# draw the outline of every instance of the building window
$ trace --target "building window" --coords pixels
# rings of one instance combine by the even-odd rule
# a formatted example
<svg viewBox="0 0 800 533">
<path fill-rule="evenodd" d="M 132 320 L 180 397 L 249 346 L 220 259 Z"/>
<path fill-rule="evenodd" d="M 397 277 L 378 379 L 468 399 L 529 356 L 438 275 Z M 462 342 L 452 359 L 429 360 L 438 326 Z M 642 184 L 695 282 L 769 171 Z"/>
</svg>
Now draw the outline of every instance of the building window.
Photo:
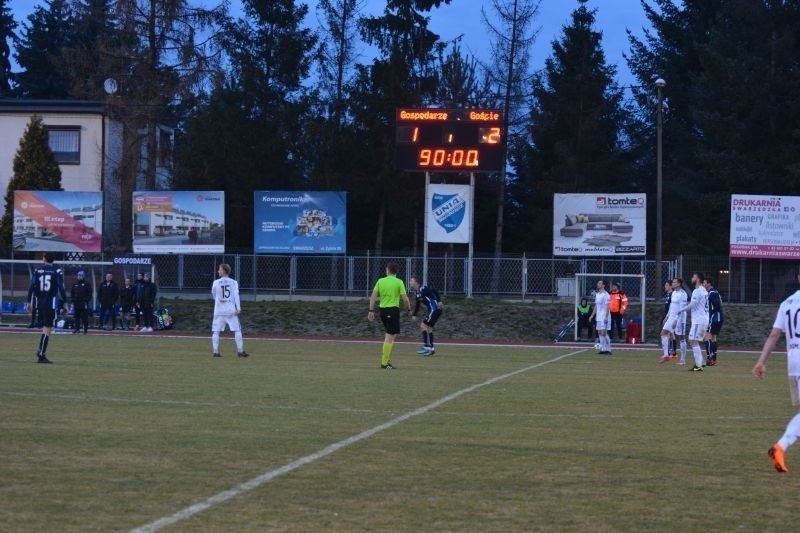
<svg viewBox="0 0 800 533">
<path fill-rule="evenodd" d="M 49 145 L 55 156 L 56 160 L 59 164 L 80 164 L 80 127 L 52 127 L 48 127 Z"/>
</svg>

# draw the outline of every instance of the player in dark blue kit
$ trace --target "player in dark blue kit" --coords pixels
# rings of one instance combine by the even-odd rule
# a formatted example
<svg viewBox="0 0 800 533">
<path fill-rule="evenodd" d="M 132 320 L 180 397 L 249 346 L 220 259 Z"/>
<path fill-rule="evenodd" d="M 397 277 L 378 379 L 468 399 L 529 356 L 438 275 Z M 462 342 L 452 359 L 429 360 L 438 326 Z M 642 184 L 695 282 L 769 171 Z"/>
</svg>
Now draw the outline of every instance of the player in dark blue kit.
<svg viewBox="0 0 800 533">
<path fill-rule="evenodd" d="M 724 318 L 723 313 L 721 296 L 719 292 L 714 286 L 713 278 L 705 278 L 704 286 L 708 292 L 709 316 L 709 326 L 708 337 L 706 344 L 707 359 L 706 363 L 709 367 L 717 364 L 717 339 L 722 327 Z"/>
<path fill-rule="evenodd" d="M 412 322 L 417 320 L 416 315 L 422 304 L 428 309 L 422 319 L 421 327 L 424 347 L 416 353 L 425 356 L 432 356 L 435 352 L 433 329 L 442 312 L 443 307 L 438 292 L 430 286 L 420 284 L 418 277 L 414 276 L 410 280 L 409 286 L 416 296 L 416 303 L 415 308 L 412 314 Z"/>
<path fill-rule="evenodd" d="M 37 352 L 38 363 L 48 364 L 52 363 L 46 356 L 46 352 L 50 335 L 55 324 L 60 298 L 60 302 L 64 307 L 65 312 L 67 312 L 67 300 L 63 280 L 63 271 L 53 265 L 54 257 L 50 252 L 45 252 L 43 256 L 44 263 L 34 271 L 28 294 L 26 306 L 29 313 L 33 305 L 34 298 L 37 299 L 42 325 L 42 331 Z"/>
</svg>

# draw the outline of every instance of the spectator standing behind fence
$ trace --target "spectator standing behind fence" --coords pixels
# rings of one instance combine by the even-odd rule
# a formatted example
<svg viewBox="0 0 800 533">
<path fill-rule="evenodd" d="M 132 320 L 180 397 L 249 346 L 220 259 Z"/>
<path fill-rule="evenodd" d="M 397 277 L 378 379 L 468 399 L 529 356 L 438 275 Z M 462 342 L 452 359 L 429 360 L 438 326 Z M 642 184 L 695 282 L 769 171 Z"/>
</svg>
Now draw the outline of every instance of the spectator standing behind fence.
<svg viewBox="0 0 800 533">
<path fill-rule="evenodd" d="M 89 313 L 89 306 L 91 302 L 93 294 L 93 288 L 85 279 L 85 272 L 81 270 L 77 274 L 77 280 L 72 286 L 70 292 L 71 300 L 73 305 L 74 319 L 75 321 L 73 330 L 73 334 L 79 333 L 81 328 L 81 324 L 83 324 L 83 330 L 86 335 L 88 331 Z"/>
<path fill-rule="evenodd" d="M 106 324 L 111 323 L 110 329 L 116 329 L 116 314 L 115 309 L 119 296 L 119 287 L 113 279 L 112 273 L 107 273 L 103 282 L 98 290 L 98 297 L 101 307 L 100 314 L 101 326 L 104 330 L 107 329 Z"/>
<path fill-rule="evenodd" d="M 150 273 L 144 273 L 139 302 L 139 308 L 142 314 L 142 320 L 143 326 L 140 331 L 143 332 L 153 332 L 154 314 L 154 309 L 157 292 L 157 286 L 150 279 Z"/>
<path fill-rule="evenodd" d="M 591 340 L 594 338 L 594 333 L 593 322 L 590 318 L 592 313 L 592 307 L 587 298 L 583 297 L 577 307 L 578 321 L 578 337 L 582 339 L 582 331 L 585 327 L 587 331 L 587 338 Z"/>
<path fill-rule="evenodd" d="M 143 278 L 143 272 L 138 272 L 136 281 L 134 284 L 134 303 L 135 325 L 135 329 L 138 331 L 142 324 L 141 319 L 141 298 L 142 288 L 144 283 Z"/>
<path fill-rule="evenodd" d="M 618 331 L 618 338 L 623 339 L 622 323 L 623 317 L 628 305 L 628 299 L 626 294 L 620 290 L 619 285 L 616 283 L 612 282 L 611 286 L 609 306 L 611 321 L 609 333 L 610 338 L 614 338 L 614 331 Z"/>
<path fill-rule="evenodd" d="M 120 327 L 125 330 L 130 330 L 130 317 L 131 313 L 135 313 L 134 303 L 135 297 L 135 289 L 133 285 L 131 285 L 131 279 L 126 276 L 124 281 L 124 285 L 120 290 L 119 296 L 120 310 Z"/>
</svg>

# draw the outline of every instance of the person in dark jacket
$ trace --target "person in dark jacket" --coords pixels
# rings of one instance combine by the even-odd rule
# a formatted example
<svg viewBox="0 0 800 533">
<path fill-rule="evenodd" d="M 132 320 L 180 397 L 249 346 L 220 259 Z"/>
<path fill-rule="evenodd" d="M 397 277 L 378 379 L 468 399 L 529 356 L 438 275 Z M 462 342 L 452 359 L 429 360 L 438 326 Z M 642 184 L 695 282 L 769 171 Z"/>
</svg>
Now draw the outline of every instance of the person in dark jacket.
<svg viewBox="0 0 800 533">
<path fill-rule="evenodd" d="M 124 285 L 120 290 L 119 296 L 120 310 L 120 327 L 125 330 L 130 330 L 130 317 L 132 313 L 135 313 L 134 300 L 135 302 L 135 288 L 131 283 L 131 279 L 126 276 L 124 281 Z"/>
<path fill-rule="evenodd" d="M 74 325 L 73 334 L 79 333 L 82 322 L 84 334 L 88 333 L 89 311 L 89 306 L 91 302 L 93 294 L 93 288 L 85 279 L 85 272 L 81 270 L 77 274 L 77 281 L 72 285 L 70 293 L 73 307 L 75 323 Z"/>
<path fill-rule="evenodd" d="M 110 272 L 105 275 L 105 280 L 98 289 L 98 299 L 100 302 L 100 312 L 101 326 L 104 330 L 109 329 L 106 325 L 110 322 L 110 329 L 116 329 L 116 312 L 115 308 L 119 297 L 119 288 Z"/>
<path fill-rule="evenodd" d="M 593 323 L 590 319 L 592 307 L 587 298 L 583 297 L 577 307 L 578 321 L 578 337 L 582 338 L 581 333 L 585 327 L 587 331 L 587 339 L 594 340 L 593 327 Z"/>
<path fill-rule="evenodd" d="M 142 324 L 141 319 L 141 303 L 140 305 L 142 287 L 144 282 L 143 279 L 143 275 L 142 271 L 137 273 L 137 278 L 133 286 L 134 288 L 134 303 L 135 325 L 135 329 L 138 331 Z"/>
<path fill-rule="evenodd" d="M 157 286 L 150 279 L 150 273 L 144 273 L 142 286 L 138 302 L 142 315 L 143 326 L 140 332 L 153 332 L 154 315 L 153 315 L 157 292 Z"/>
</svg>

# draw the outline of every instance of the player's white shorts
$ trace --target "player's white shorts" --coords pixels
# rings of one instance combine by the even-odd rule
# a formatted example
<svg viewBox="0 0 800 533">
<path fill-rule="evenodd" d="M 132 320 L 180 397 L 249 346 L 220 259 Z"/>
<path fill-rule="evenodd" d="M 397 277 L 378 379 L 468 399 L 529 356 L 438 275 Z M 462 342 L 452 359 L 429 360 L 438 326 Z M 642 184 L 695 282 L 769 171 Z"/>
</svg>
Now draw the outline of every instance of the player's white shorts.
<svg viewBox="0 0 800 533">
<path fill-rule="evenodd" d="M 688 337 L 689 340 L 700 341 L 704 340 L 705 335 L 708 329 L 708 322 L 699 322 L 697 323 L 692 323 L 690 331 Z"/>
<path fill-rule="evenodd" d="M 684 335 L 686 328 L 686 322 L 685 317 L 676 317 L 670 314 L 665 320 L 662 329 L 669 332 L 673 333 L 677 335 Z"/>
<path fill-rule="evenodd" d="M 231 332 L 235 332 L 241 330 L 239 319 L 237 315 L 218 315 L 214 316 L 212 324 L 212 331 L 216 332 L 220 332 L 224 331 L 226 324 Z"/>
<path fill-rule="evenodd" d="M 610 328 L 610 324 L 608 320 L 604 320 L 602 321 L 598 319 L 596 319 L 596 323 L 595 328 L 598 331 L 608 331 Z"/>
<path fill-rule="evenodd" d="M 788 376 L 790 393 L 790 397 L 793 405 L 800 405 L 800 395 L 799 391 L 800 387 L 800 376 L 792 376 Z"/>
</svg>

